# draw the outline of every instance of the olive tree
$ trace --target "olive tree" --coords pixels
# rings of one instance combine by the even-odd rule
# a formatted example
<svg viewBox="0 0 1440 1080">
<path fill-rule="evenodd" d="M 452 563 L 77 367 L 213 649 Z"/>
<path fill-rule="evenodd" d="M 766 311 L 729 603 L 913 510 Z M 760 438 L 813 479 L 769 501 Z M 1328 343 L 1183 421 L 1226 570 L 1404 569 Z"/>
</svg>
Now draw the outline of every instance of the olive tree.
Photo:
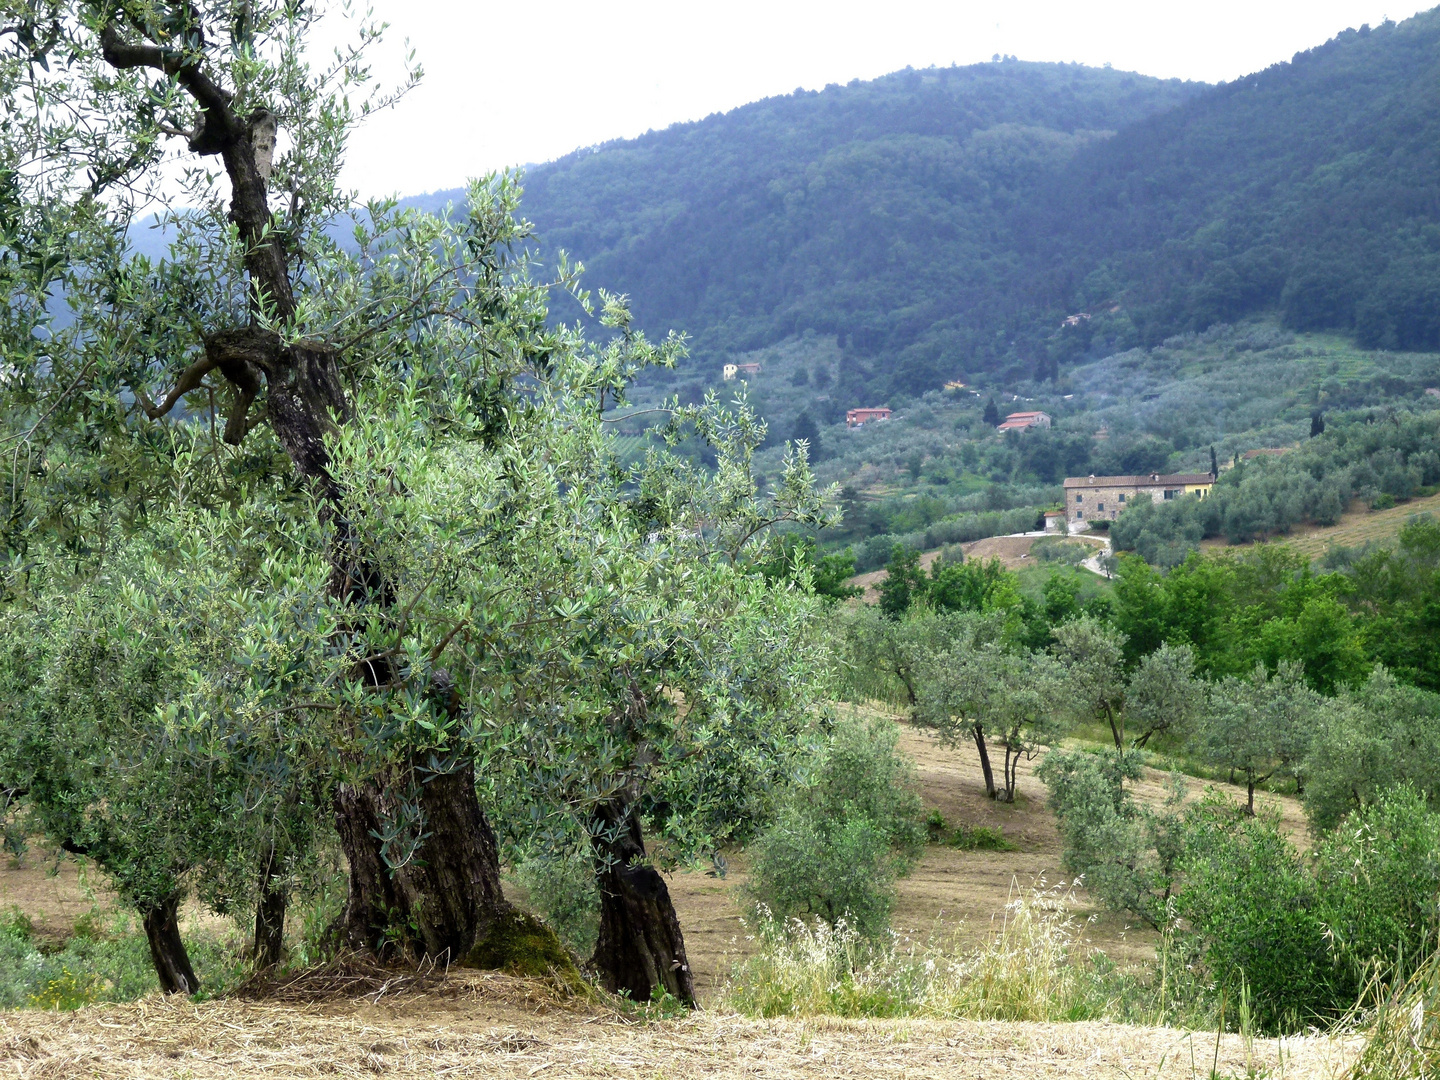
<svg viewBox="0 0 1440 1080">
<path fill-rule="evenodd" d="M 757 496 L 748 461 L 765 432 L 743 405 L 675 408 L 669 437 L 689 429 L 719 451 L 713 475 L 662 451 L 628 474 L 610 449 L 605 417 L 642 367 L 675 362 L 680 339 L 654 344 L 632 329 L 624 301 L 602 294 L 599 341 L 550 316 L 553 292 L 573 294 L 577 321 L 594 312 L 562 257 L 547 276 L 533 259 L 513 177 L 472 184 L 465 208 L 436 217 L 375 203 L 357 210 L 335 180 L 349 127 L 382 97 L 356 105 L 373 26 L 330 67 L 312 68 L 305 53 L 313 12 L 290 3 L 54 3 L 21 9 L 9 89 L 40 108 L 31 144 L 57 161 L 42 192 L 32 185 L 12 202 L 34 221 L 22 239 L 34 272 L 14 278 L 15 342 L 2 400 L 14 447 L 7 497 L 12 574 L 5 594 L 38 610 L 99 573 L 114 573 L 121 600 L 196 642 L 195 677 L 166 685 L 128 736 L 136 754 L 184 734 L 186 768 L 169 771 L 181 799 L 225 771 L 264 792 L 245 807 L 326 806 L 351 885 L 336 940 L 355 948 L 498 963 L 516 918 L 500 892 L 498 839 L 476 793 L 515 800 L 500 784 L 533 788 L 590 836 L 605 909 L 594 963 L 605 984 L 646 998 L 656 988 L 691 997 L 678 921 L 643 845 L 642 817 L 696 848 L 750 817 L 771 758 L 806 714 L 814 680 L 804 590 L 748 573 L 749 553 L 777 523 L 826 521 L 802 451 L 793 455 L 774 497 Z M 219 854 L 194 846 L 169 876 L 232 880 L 237 862 L 257 877 L 257 937 L 276 944 L 288 848 L 280 830 L 242 826 Z M 126 245 L 137 192 L 173 200 L 166 257 L 143 259 Z M 756 784 L 717 784 L 705 761 L 750 766 Z M 71 310 L 68 323 L 37 334 L 57 288 Z M 46 565 L 45 595 L 21 587 L 32 563 Z M 72 137 L 66 116 L 85 116 L 90 142 Z M 55 73 L 34 61 L 63 40 Z M 93 808 L 113 797 L 98 785 L 83 794 Z M 20 694 L 45 690 L 21 674 Z"/>
<path fill-rule="evenodd" d="M 1000 641 L 985 638 L 995 626 L 994 620 L 976 620 L 971 638 L 928 655 L 922 668 L 921 688 L 914 712 L 916 722 L 932 728 L 948 743 L 972 738 L 979 754 L 987 795 L 1009 803 L 1014 799 L 1019 761 L 1033 757 L 1038 747 L 1059 741 L 1067 725 L 1061 699 L 1063 683 L 1059 665 L 1048 654 L 1007 647 Z M 998 741 L 1004 752 L 1002 782 L 997 788 L 990 758 L 990 745 Z"/>
<path fill-rule="evenodd" d="M 1302 669 L 1298 663 L 1282 662 L 1273 674 L 1259 664 L 1247 679 L 1230 676 L 1212 685 L 1206 707 L 1191 740 L 1197 752 L 1215 766 L 1232 770 L 1243 776 L 1247 791 L 1246 813 L 1253 816 L 1255 787 L 1276 775 L 1300 776 L 1321 702 L 1320 696 L 1305 684 Z"/>
</svg>

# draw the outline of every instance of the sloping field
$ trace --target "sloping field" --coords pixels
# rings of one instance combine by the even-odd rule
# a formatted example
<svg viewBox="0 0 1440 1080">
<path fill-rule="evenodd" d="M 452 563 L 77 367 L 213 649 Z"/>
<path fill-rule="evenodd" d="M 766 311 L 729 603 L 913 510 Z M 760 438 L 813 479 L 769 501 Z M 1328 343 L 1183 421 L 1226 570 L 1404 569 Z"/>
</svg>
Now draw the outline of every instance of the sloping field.
<svg viewBox="0 0 1440 1080">
<path fill-rule="evenodd" d="M 680 1020 L 636 1021 L 597 1001 L 562 997 L 546 984 L 492 973 L 458 972 L 417 984 L 402 977 L 314 1000 L 188 1002 L 151 997 L 129 1004 L 92 1006 L 72 1013 L 0 1012 L 0 1078 L 169 1078 L 369 1076 L 422 1077 L 919 1077 L 1129 1077 L 1148 1080 L 1208 1076 L 1217 1045 L 1214 1035 L 1096 1023 L 1056 1024 L 917 1021 L 749 1020 L 708 1011 Z M 1005 852 L 967 851 L 930 844 L 912 875 L 901 882 L 893 923 L 900 934 L 924 938 L 934 932 L 977 941 L 994 933 L 1008 900 L 1033 886 L 1062 884 L 1059 840 L 1042 785 L 1023 762 L 1015 804 L 996 804 L 984 796 L 974 745 L 943 746 L 927 733 L 902 725 L 900 746 L 915 760 L 925 808 L 939 810 L 949 824 L 998 827 L 1019 849 Z M 754 950 L 743 923 L 744 853 L 734 855 L 724 880 L 693 871 L 669 878 L 702 1001 L 713 1001 L 730 962 Z M 1245 1076 L 1248 1061 L 1276 1078 L 1340 1077 L 1354 1045 L 1320 1038 L 1246 1042 L 1228 1035 L 1219 1042 L 1219 1076 Z M 65 863 L 58 877 L 38 858 L 33 864 L 0 868 L 0 904 L 17 903 L 56 936 L 97 898 Z M 1084 948 L 1099 948 L 1121 964 L 1153 958 L 1156 935 L 1119 915 L 1095 909 L 1083 890 L 1075 890 L 1072 908 Z M 1304 823 L 1295 800 L 1264 794 L 1256 797 L 1277 807 L 1288 830 L 1300 837 Z M 1152 772 L 1137 787 L 1138 798 L 1163 799 L 1163 776 Z"/>
<path fill-rule="evenodd" d="M 1033 544 L 1043 534 L 1026 534 L 985 538 L 960 545 L 967 560 L 985 560 L 998 559 L 1007 570 L 1019 570 L 1036 564 L 1029 554 Z M 872 604 L 878 602 L 880 584 L 888 575 L 887 570 L 881 569 L 854 576 L 846 583 L 865 590 L 861 601 Z M 1086 543 L 1097 551 L 1104 547 L 1105 540 L 1099 537 L 1080 534 L 1070 539 Z M 940 554 L 940 548 L 922 553 L 920 561 L 921 568 L 928 571 Z"/>
<path fill-rule="evenodd" d="M 1275 537 L 1270 542 L 1284 543 L 1313 560 L 1322 557 L 1331 547 L 1357 547 L 1369 543 L 1383 544 L 1392 541 L 1412 516 L 1426 513 L 1440 515 L 1440 493 L 1432 496 L 1418 498 L 1385 510 L 1369 511 L 1360 503 L 1344 514 L 1337 525 L 1325 527 L 1317 526 L 1298 526 L 1289 536 Z M 1201 546 L 1208 548 L 1223 548 L 1227 545 L 1223 539 L 1204 541 Z"/>
<path fill-rule="evenodd" d="M 1341 1076 L 1355 1047 L 1352 1042 L 1316 1037 L 1272 1041 L 1200 1034 L 1098 1023 L 1044 1024 L 987 1022 L 788 1020 L 753 1021 L 703 1012 L 683 1019 L 636 1022 L 592 1002 L 560 1000 L 537 983 L 466 971 L 423 991 L 389 997 L 383 993 L 308 1005 L 216 1001 L 197 1004 L 151 999 L 124 1005 L 94 1006 L 71 1013 L 14 1012 L 0 1015 L 0 1075 L 36 1080 L 246 1080 L 263 1077 L 431 1077 L 786 1078 L 810 1077 L 982 1078 L 986 1080 L 1106 1077 L 1163 1080 L 1208 1076 L 1218 1058 L 1217 1076 L 1245 1076 L 1252 1067 L 1284 1080 L 1327 1080 Z"/>
</svg>

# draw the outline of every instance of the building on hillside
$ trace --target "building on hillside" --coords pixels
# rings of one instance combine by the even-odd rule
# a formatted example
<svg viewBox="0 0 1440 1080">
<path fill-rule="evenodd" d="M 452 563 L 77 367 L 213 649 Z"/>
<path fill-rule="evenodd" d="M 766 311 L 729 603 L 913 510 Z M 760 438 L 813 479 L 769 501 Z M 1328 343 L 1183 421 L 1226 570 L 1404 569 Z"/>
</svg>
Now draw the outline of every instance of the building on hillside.
<svg viewBox="0 0 1440 1080">
<path fill-rule="evenodd" d="M 853 428 L 861 426 L 872 421 L 883 421 L 890 418 L 892 410 L 884 407 L 876 408 L 859 408 L 848 410 L 846 416 L 847 427 Z"/>
<path fill-rule="evenodd" d="M 942 388 L 956 390 L 963 389 L 967 389 L 967 384 L 960 380 L 952 380 L 944 383 Z"/>
<path fill-rule="evenodd" d="M 1066 519 L 1066 510 L 1053 510 L 1044 512 L 1043 518 L 1044 522 L 1044 531 L 1048 534 L 1059 533 L 1063 531 Z"/>
<path fill-rule="evenodd" d="M 1095 520 L 1113 520 L 1138 497 L 1147 497 L 1156 502 L 1170 500 L 1193 494 L 1200 498 L 1205 498 L 1216 478 L 1210 473 L 1197 474 L 1153 474 L 1147 475 L 1070 477 L 1064 481 L 1066 518 L 1071 529 L 1085 529 Z"/>
<path fill-rule="evenodd" d="M 732 363 L 727 363 L 723 365 L 722 373 L 724 381 L 731 381 L 736 377 L 738 370 L 737 364 Z"/>
<path fill-rule="evenodd" d="M 1424 394 L 1430 396 L 1440 398 L 1440 388 L 1429 387 L 1424 389 Z"/>
<path fill-rule="evenodd" d="M 757 362 L 738 363 L 736 366 L 739 373 L 745 375 L 756 375 L 760 373 L 762 369 L 762 365 Z"/>
<path fill-rule="evenodd" d="M 997 431 L 1002 432 L 1023 430 L 1031 428 L 1051 428 L 1052 419 L 1048 414 L 1038 411 L 1028 411 L 1008 414 L 998 427 Z"/>
</svg>

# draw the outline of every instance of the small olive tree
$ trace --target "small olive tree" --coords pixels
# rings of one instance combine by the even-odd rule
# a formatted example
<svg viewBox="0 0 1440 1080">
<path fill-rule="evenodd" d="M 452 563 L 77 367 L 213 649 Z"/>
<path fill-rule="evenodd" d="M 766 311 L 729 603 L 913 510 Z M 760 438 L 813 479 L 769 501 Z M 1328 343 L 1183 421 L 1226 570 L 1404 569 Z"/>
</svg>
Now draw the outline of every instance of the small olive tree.
<svg viewBox="0 0 1440 1080">
<path fill-rule="evenodd" d="M 973 739 L 979 754 L 987 795 L 1005 802 L 1014 801 L 1019 761 L 1033 757 L 1040 746 L 1053 744 L 1062 737 L 1067 726 L 1062 700 L 1063 682 L 1060 666 L 1047 654 L 1006 647 L 999 641 L 985 639 L 996 629 L 994 619 L 975 618 L 971 636 L 942 651 L 930 652 L 921 668 L 920 691 L 914 711 L 915 722 L 934 729 L 945 742 Z M 1002 782 L 997 787 L 990 758 L 990 743 L 998 741 L 1004 752 Z"/>
<path fill-rule="evenodd" d="M 1300 779 L 1321 704 L 1320 696 L 1306 685 L 1300 664 L 1283 661 L 1272 675 L 1261 664 L 1245 679 L 1228 676 L 1212 686 L 1207 705 L 1191 741 L 1197 753 L 1216 767 L 1229 769 L 1243 776 L 1247 791 L 1246 813 L 1253 816 L 1255 787 L 1278 774 Z"/>
</svg>

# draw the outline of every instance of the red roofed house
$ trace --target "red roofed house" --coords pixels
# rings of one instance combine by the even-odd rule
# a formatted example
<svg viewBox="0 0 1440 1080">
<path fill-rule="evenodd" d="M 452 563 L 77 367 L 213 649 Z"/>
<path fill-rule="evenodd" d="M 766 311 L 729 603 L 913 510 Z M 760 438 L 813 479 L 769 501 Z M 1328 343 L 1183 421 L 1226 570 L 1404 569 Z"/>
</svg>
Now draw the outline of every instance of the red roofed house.
<svg viewBox="0 0 1440 1080">
<path fill-rule="evenodd" d="M 1034 427 L 1049 428 L 1052 421 L 1050 416 L 1044 412 L 1031 411 L 1010 413 L 996 429 L 1000 432 L 1022 430 Z"/>
<path fill-rule="evenodd" d="M 847 427 L 857 427 L 871 421 L 888 419 L 891 415 L 892 409 L 881 407 L 879 408 L 860 408 L 848 410 L 846 417 Z"/>
</svg>

